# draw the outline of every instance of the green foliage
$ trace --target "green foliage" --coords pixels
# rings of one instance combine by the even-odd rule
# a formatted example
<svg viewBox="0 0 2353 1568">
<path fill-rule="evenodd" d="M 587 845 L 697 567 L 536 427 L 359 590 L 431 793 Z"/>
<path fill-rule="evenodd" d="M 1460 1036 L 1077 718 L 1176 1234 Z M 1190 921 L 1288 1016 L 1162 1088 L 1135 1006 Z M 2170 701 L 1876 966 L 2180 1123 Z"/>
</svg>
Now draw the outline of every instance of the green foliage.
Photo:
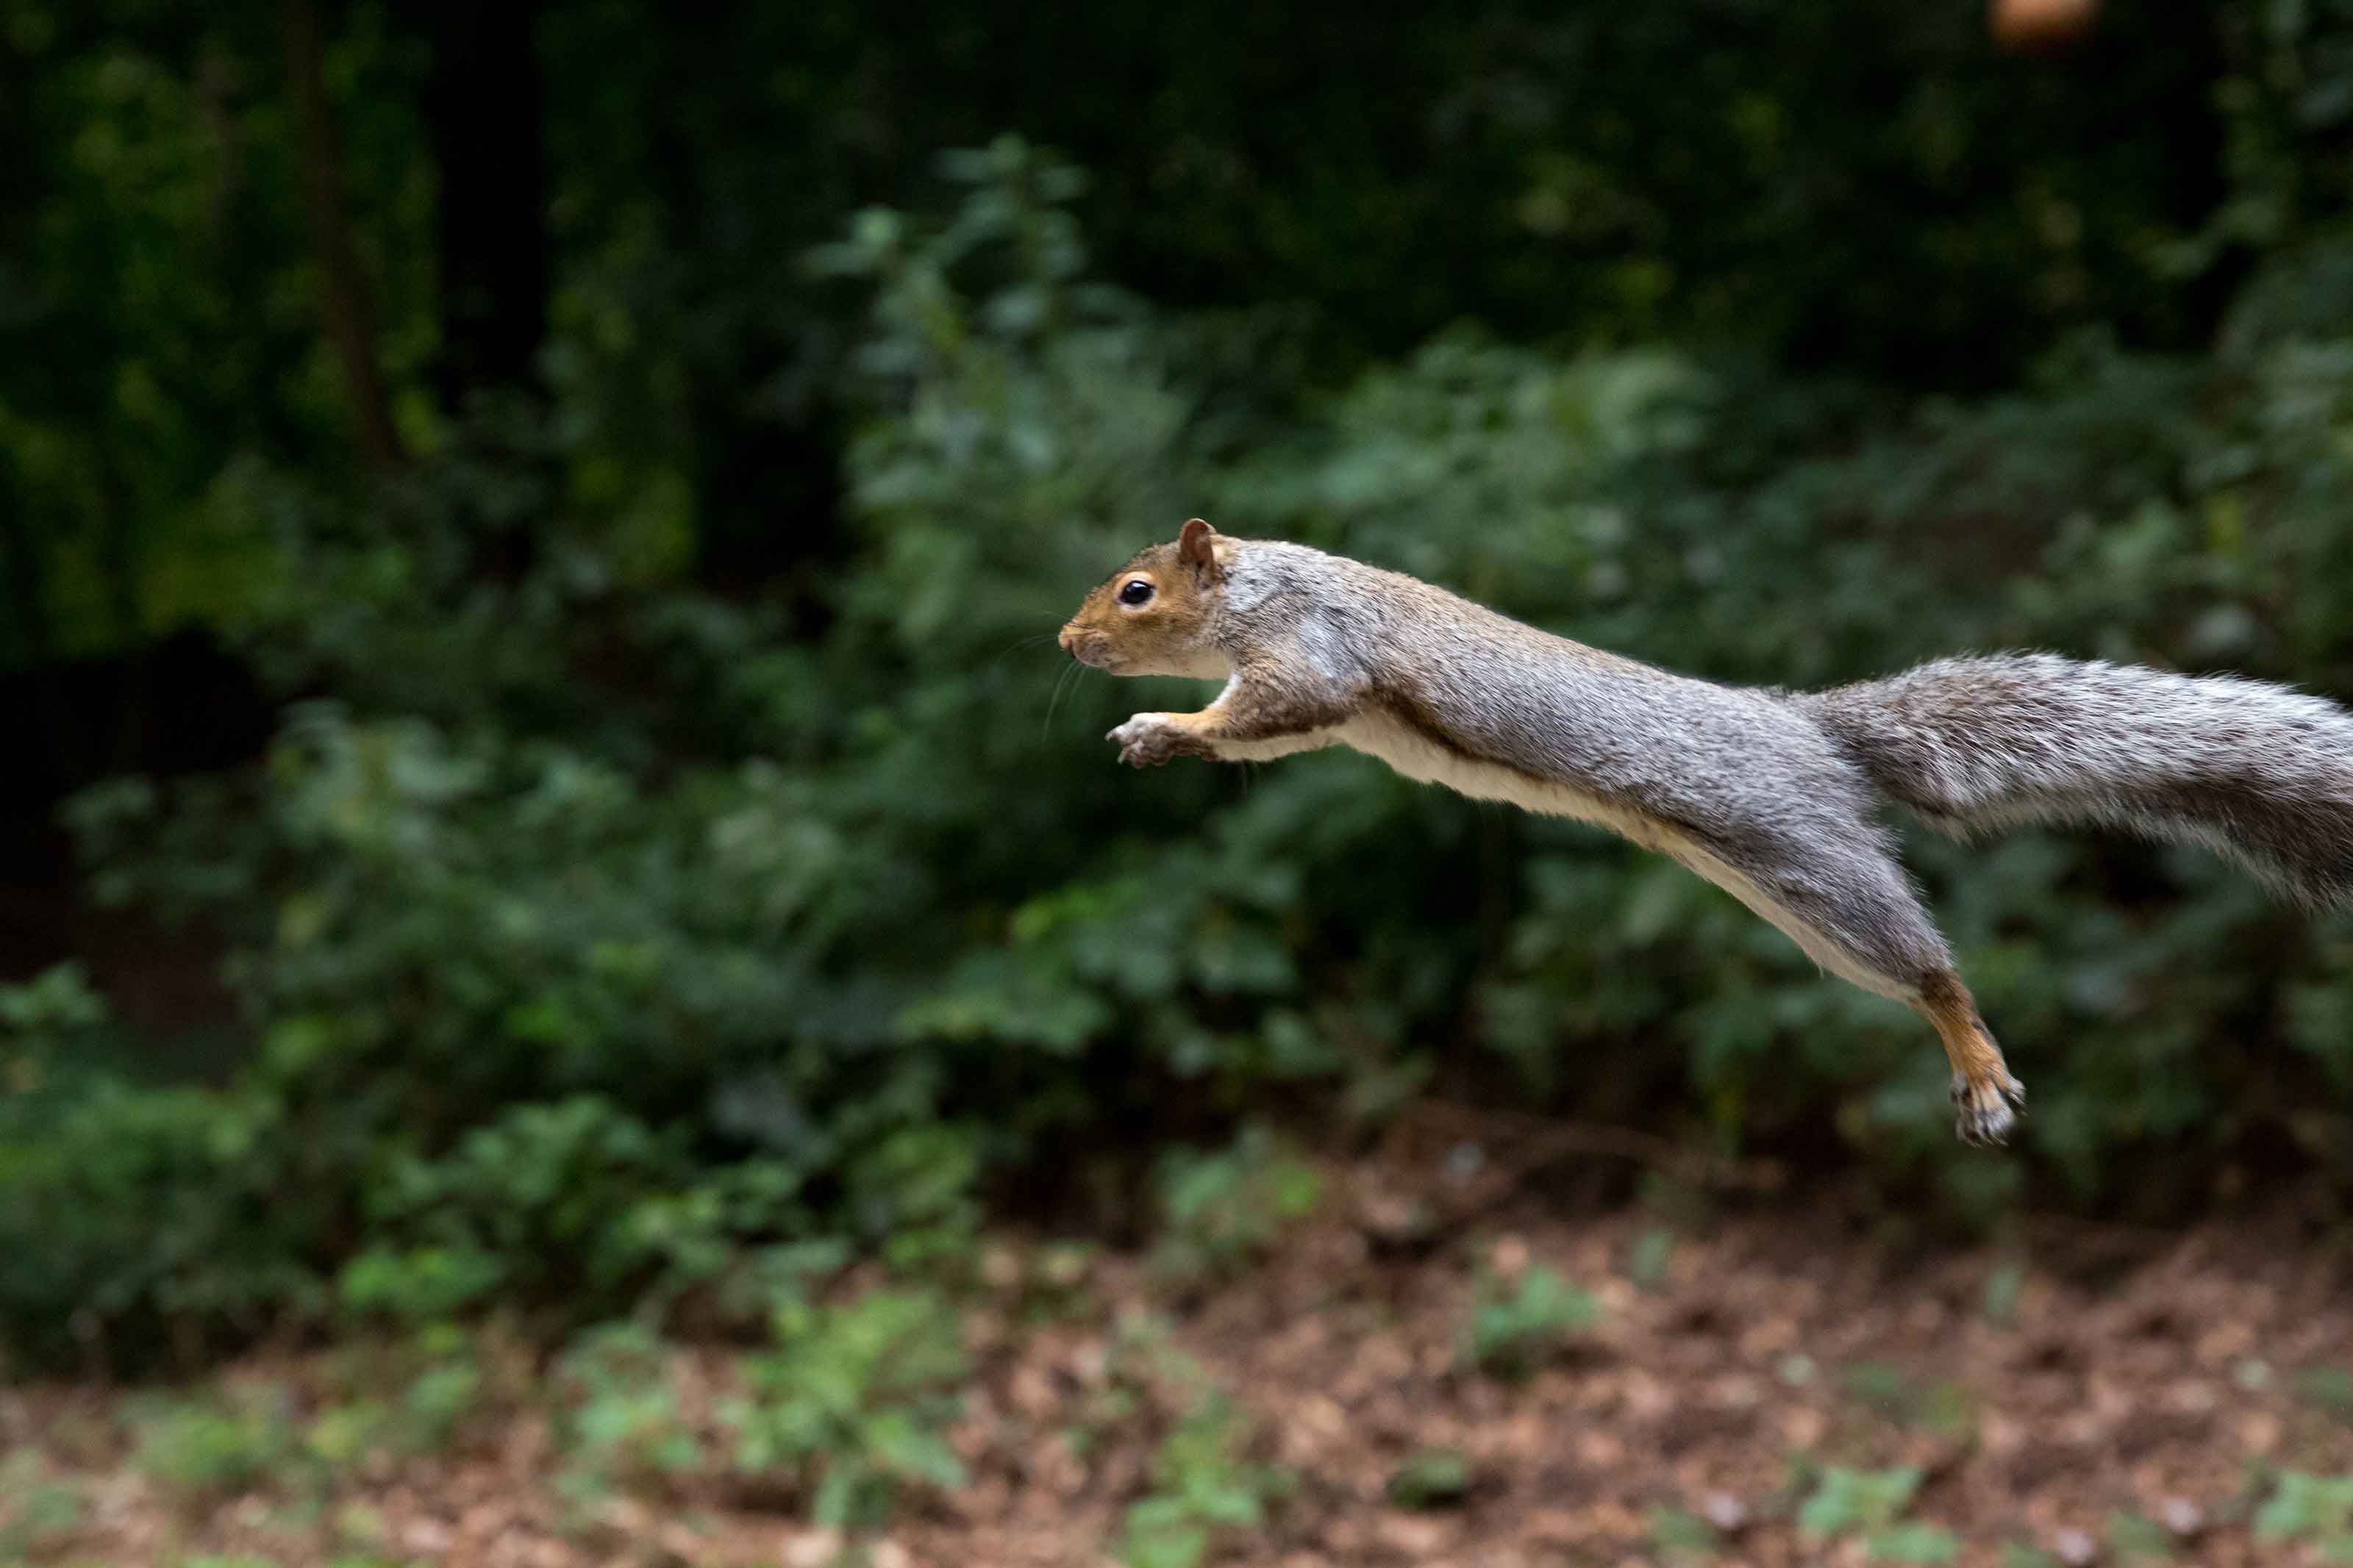
<svg viewBox="0 0 2353 1568">
<path fill-rule="evenodd" d="M 1627 1265 L 1628 1275 L 1638 1287 L 1646 1290 L 1664 1289 L 1677 1241 L 1673 1229 L 1661 1226 L 1646 1229 L 1637 1236 L 1630 1250 Z"/>
<path fill-rule="evenodd" d="M 1922 1484 L 1922 1471 L 1907 1467 L 1875 1472 L 1831 1467 L 1822 1470 L 1798 1511 L 1799 1531 L 1816 1538 L 1852 1534 L 1863 1540 L 1867 1555 L 1874 1560 L 1914 1563 L 1947 1563 L 1957 1561 L 1960 1545 L 1949 1531 L 1903 1518 Z"/>
<path fill-rule="evenodd" d="M 1967 1437 L 1975 1426 L 1975 1404 L 1968 1389 L 1958 1382 L 1940 1381 L 1923 1389 L 1900 1369 L 1882 1363 L 1858 1363 L 1846 1368 L 1841 1378 L 1846 1394 L 1889 1420 L 1925 1427 L 1958 1440 Z"/>
<path fill-rule="evenodd" d="M 1903 1563 L 1942 1564 L 1957 1563 L 1960 1555 L 1960 1542 L 1953 1533 L 1944 1528 L 1917 1521 L 1906 1521 L 1871 1535 L 1867 1549 L 1871 1560 Z"/>
<path fill-rule="evenodd" d="M 1983 1288 L 1980 1310 L 1987 1321 L 1999 1327 L 2008 1327 L 2015 1321 L 2019 1298 L 2027 1278 L 2026 1267 L 2021 1261 L 2009 1260 L 1998 1264 L 1989 1271 Z"/>
<path fill-rule="evenodd" d="M 936 1296 L 918 1289 L 887 1289 L 828 1306 L 790 1300 L 774 1314 L 775 1348 L 747 1360 L 744 1370 L 753 1393 L 723 1407 L 720 1419 L 734 1433 L 734 1466 L 753 1474 L 781 1470 L 814 1483 L 810 1514 L 820 1525 L 852 1529 L 884 1520 L 901 1488 L 911 1484 L 944 1489 L 961 1485 L 965 1472 L 942 1433 L 959 1405 L 951 1386 L 965 1372 L 960 1317 Z"/>
<path fill-rule="evenodd" d="M 2306 1401 L 2327 1412 L 2340 1421 L 2353 1424 L 2353 1374 L 2342 1367 L 2324 1367 L 2309 1368 L 2297 1375 L 2295 1385 L 2297 1394 Z"/>
<path fill-rule="evenodd" d="M 40 1553 L 51 1556 L 82 1527 L 89 1514 L 89 1504 L 80 1488 L 71 1481 L 47 1478 L 40 1455 L 24 1449 L 0 1460 L 0 1561 Z"/>
<path fill-rule="evenodd" d="M 1222 1390 L 1208 1388 L 1163 1440 L 1153 1463 L 1151 1492 L 1127 1508 L 1116 1550 L 1118 1560 L 1131 1568 L 1198 1568 L 1224 1531 L 1260 1527 L 1268 1503 L 1289 1490 L 1292 1479 L 1282 1470 L 1246 1461 L 1247 1425 Z"/>
<path fill-rule="evenodd" d="M 62 1354 L 72 1342 L 66 1320 L 78 1306 L 101 1338 L 76 1349 L 106 1351 L 120 1330 L 135 1357 L 139 1340 L 165 1317 L 195 1323 L 227 1321 L 255 1332 L 274 1314 L 313 1307 L 322 1297 L 311 1258 L 321 1217 L 320 1195 L 288 1183 L 288 1164 L 301 1155 L 284 1142 L 280 1111 L 261 1097 L 223 1096 L 194 1089 L 143 1089 L 106 1079 L 0 1140 L 0 1311 L 20 1344 L 35 1354 Z"/>
<path fill-rule="evenodd" d="M 1722 1542 L 1718 1531 L 1708 1521 L 1683 1509 L 1656 1506 L 1649 1513 L 1649 1535 L 1653 1547 L 1663 1560 L 1672 1563 L 1705 1562 L 1714 1556 Z"/>
<path fill-rule="evenodd" d="M 351 1389 L 358 1397 L 326 1404 L 301 1432 L 301 1454 L 314 1472 L 329 1475 L 352 1468 L 378 1455 L 425 1454 L 445 1450 L 470 1420 L 482 1413 L 491 1402 L 489 1383 L 474 1338 L 464 1331 L 438 1325 L 399 1341 L 362 1342 L 346 1353 L 361 1370 Z"/>
<path fill-rule="evenodd" d="M 2290 913 L 2200 855 L 2038 834 L 1914 856 L 2035 1105 L 2008 1158 L 1955 1153 L 1940 1061 L 1915 1016 L 1820 974 L 1779 935 L 1685 872 L 1592 833 L 1417 788 L 1352 755 L 1124 775 L 1094 739 L 1126 710 L 1189 701 L 1179 682 L 1098 682 L 1045 640 L 1083 587 L 1190 511 L 1409 570 L 1584 639 L 1721 679 L 1814 686 L 1966 647 L 2030 646 L 2353 688 L 2343 595 L 2353 563 L 2343 7 L 2134 10 L 2097 80 L 1995 68 L 1968 8 L 1737 5 L 1448 14 L 1250 41 L 1135 10 L 1103 36 L 1168 68 L 1164 99 L 1081 68 L 1053 94 L 991 92 L 1013 60 L 1099 62 L 1092 31 L 1031 17 L 1005 43 L 907 25 L 877 76 L 865 16 L 826 1 L 680 29 L 569 5 L 546 17 L 553 271 L 537 385 L 445 395 L 430 108 L 412 100 L 421 41 L 382 7 L 332 16 L 325 58 L 402 463 L 365 469 L 328 345 L 278 37 L 248 17 L 35 5 L 0 37 L 0 126 L 22 154 L 0 205 L 0 668 L 37 672 L 200 622 L 259 683 L 275 737 L 251 767 L 96 784 L 67 807 L 93 898 L 225 942 L 237 1049 L 201 1080 L 100 1006 L 83 967 L 0 988 L 0 1331 L 14 1357 L 116 1370 L 330 1317 L 427 1325 L 513 1303 L 553 1331 L 685 1308 L 753 1323 L 805 1247 L 911 1267 L 959 1254 L 987 1194 L 1156 1170 L 1166 1266 L 1206 1280 L 1264 1253 L 1316 1194 L 1263 1124 L 1379 1116 L 1424 1086 L 1856 1168 L 1888 1198 L 1982 1222 L 2019 1194 L 2098 1210 L 2176 1211 L 2257 1147 L 2353 1190 L 2353 1016 L 2342 921 Z M 829 1415 L 751 1422 L 783 1467 L 843 1447 L 835 1511 L 949 1467 L 894 1425 L 804 1390 L 761 1400 Z M 1576 1292 L 1540 1273 L 1477 1308 L 1465 1356 L 1509 1368 L 1578 1320 Z M 40 799 L 137 756 L 67 721 L 46 696 L 28 742 Z M 1628 1261 L 1639 1282 L 1664 1274 L 1672 1237 L 1653 1231 Z M 1358 125 L 1365 102 L 1429 105 L 1425 120 Z M 1026 133 L 965 145 L 1013 100 Z"/>
<path fill-rule="evenodd" d="M 476 1409 L 483 1388 L 480 1371 L 462 1358 L 430 1365 L 419 1373 L 402 1397 L 400 1407 L 407 1444 L 414 1448 L 427 1450 L 440 1447 Z"/>
<path fill-rule="evenodd" d="M 1469 1364 L 1493 1376 L 1510 1379 L 1525 1377 L 1563 1349 L 1565 1337 L 1595 1325 L 1601 1311 L 1592 1294 L 1572 1285 L 1549 1268 L 1527 1268 L 1510 1284 L 1491 1277 L 1482 1281 L 1462 1335 L 1462 1356 Z"/>
<path fill-rule="evenodd" d="M 1394 1472 L 1388 1486 L 1388 1497 L 1398 1507 L 1420 1510 L 1443 1508 L 1459 1504 L 1470 1490 L 1472 1476 L 1470 1460 L 1459 1450 L 1451 1448 L 1428 1448 L 1414 1453 Z"/>
<path fill-rule="evenodd" d="M 1264 1128 L 1252 1126 L 1226 1150 L 1205 1152 L 1180 1147 L 1163 1155 L 1157 1177 L 1165 1225 L 1155 1261 L 1171 1276 L 1211 1282 L 1267 1254 L 1288 1226 L 1312 1213 L 1321 1197 L 1321 1180 L 1313 1168 L 1282 1150 Z"/>
<path fill-rule="evenodd" d="M 2111 1515 L 2108 1532 L 2111 1543 L 2119 1557 L 2128 1562 L 2162 1562 L 2171 1560 L 2174 1554 L 2175 1538 L 2159 1521 L 2126 1510 L 2117 1510 Z"/>
<path fill-rule="evenodd" d="M 2253 1529 L 2258 1539 L 2308 1542 L 2323 1562 L 2353 1562 L 2353 1476 L 2333 1478 L 2295 1471 L 2280 1473 L 2274 1489 L 2254 1515 Z"/>
<path fill-rule="evenodd" d="M 520 1287 L 534 1297 L 577 1278 L 598 1297 L 647 1263 L 639 1233 L 612 1218 L 646 1196 L 685 1185 L 683 1163 L 640 1122 L 599 1097 L 582 1095 L 554 1105 L 518 1107 L 490 1126 L 475 1129 L 440 1160 L 405 1160 L 372 1194 L 374 1217 L 385 1234 L 417 1237 L 424 1245 L 363 1254 L 344 1269 L 340 1289 L 346 1305 L 428 1319 L 455 1312 L 501 1286 Z M 536 1267 L 546 1273 L 511 1280 L 510 1271 Z"/>
<path fill-rule="evenodd" d="M 560 1485 L 575 1496 L 598 1496 L 616 1487 L 682 1473 L 702 1463 L 700 1437 L 683 1420 L 661 1342 L 640 1323 L 608 1324 L 583 1336 L 557 1363 L 556 1375 L 574 1395 L 565 1430 L 570 1458 Z"/>
<path fill-rule="evenodd" d="M 272 1479 L 294 1451 L 294 1433 L 280 1413 L 269 1408 L 265 1399 L 234 1403 L 214 1399 L 157 1400 L 133 1415 L 133 1465 L 192 1500 L 232 1495 Z"/>
</svg>

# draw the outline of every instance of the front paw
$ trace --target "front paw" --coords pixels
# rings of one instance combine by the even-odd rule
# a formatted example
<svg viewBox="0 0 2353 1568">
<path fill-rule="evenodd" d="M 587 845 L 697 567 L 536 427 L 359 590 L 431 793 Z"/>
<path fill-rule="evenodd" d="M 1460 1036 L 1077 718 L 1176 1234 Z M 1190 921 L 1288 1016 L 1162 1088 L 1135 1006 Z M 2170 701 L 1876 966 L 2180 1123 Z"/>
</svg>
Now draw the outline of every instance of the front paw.
<svg viewBox="0 0 2353 1568">
<path fill-rule="evenodd" d="M 1176 756 L 1205 754 L 1207 747 L 1167 713 L 1140 713 L 1108 732 L 1106 738 L 1120 748 L 1120 761 L 1133 766 L 1162 765 Z"/>
</svg>

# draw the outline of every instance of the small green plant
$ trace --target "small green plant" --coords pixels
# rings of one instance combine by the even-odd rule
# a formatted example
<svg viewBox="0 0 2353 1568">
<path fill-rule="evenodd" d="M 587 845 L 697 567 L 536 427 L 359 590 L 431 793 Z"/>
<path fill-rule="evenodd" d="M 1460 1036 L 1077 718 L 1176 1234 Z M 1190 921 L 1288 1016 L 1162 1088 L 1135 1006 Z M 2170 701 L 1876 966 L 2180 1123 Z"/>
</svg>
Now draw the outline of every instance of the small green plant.
<svg viewBox="0 0 2353 1568">
<path fill-rule="evenodd" d="M 1906 1375 L 1899 1369 L 1884 1363 L 1862 1362 L 1846 1367 L 1841 1381 L 1847 1395 L 1889 1419 L 1902 1421 L 1909 1419 L 1917 1404 L 1918 1394 Z"/>
<path fill-rule="evenodd" d="M 951 1385 L 964 1372 L 960 1319 L 930 1291 L 881 1289 L 839 1305 L 818 1306 L 791 1300 L 774 1315 L 775 1350 L 746 1360 L 745 1371 L 754 1393 L 722 1406 L 721 1418 L 735 1434 L 734 1463 L 744 1471 L 794 1470 L 817 1476 L 812 1515 L 821 1526 L 852 1529 L 885 1519 L 899 1488 L 908 1482 L 949 1489 L 962 1484 L 965 1468 L 941 1433 L 958 1408 Z"/>
<path fill-rule="evenodd" d="M 1425 1448 L 1409 1457 L 1392 1476 L 1388 1489 L 1390 1500 L 1400 1508 L 1430 1510 L 1459 1505 L 1471 1489 L 1472 1473 L 1469 1459 L 1458 1448 Z"/>
<path fill-rule="evenodd" d="M 336 1404 L 324 1408 L 306 1425 L 301 1440 L 304 1457 L 321 1468 L 330 1473 L 352 1470 L 365 1462 L 371 1455 L 394 1448 L 395 1419 L 389 1406 L 380 1399 L 363 1399 Z"/>
<path fill-rule="evenodd" d="M 2295 1378 L 2295 1390 L 2300 1398 L 2344 1423 L 2353 1424 L 2353 1373 L 2342 1368 L 2324 1366 L 2307 1369 Z"/>
<path fill-rule="evenodd" d="M 1862 1539 L 1868 1556 L 1880 1561 L 1929 1564 L 1956 1563 L 1959 1548 L 1956 1537 L 1939 1527 L 1902 1519 L 1923 1482 L 1922 1471 L 1911 1466 L 1874 1472 L 1831 1467 L 1821 1471 L 1813 1489 L 1800 1507 L 1797 1520 L 1801 1532 L 1818 1539 L 1848 1534 Z"/>
<path fill-rule="evenodd" d="M 1627 1266 L 1629 1278 L 1641 1289 L 1653 1292 L 1664 1287 L 1677 1244 L 1676 1232 L 1665 1226 L 1655 1226 L 1643 1231 L 1636 1237 L 1630 1249 Z"/>
<path fill-rule="evenodd" d="M 2353 1563 L 2353 1476 L 2326 1477 L 2291 1470 L 2279 1475 L 2274 1491 L 2256 1512 L 2253 1529 L 2259 1539 L 2304 1541 L 2314 1544 L 2322 1562 Z"/>
<path fill-rule="evenodd" d="M 220 1497 L 252 1488 L 269 1479 L 294 1453 L 294 1440 L 287 1424 L 261 1409 L 207 1399 L 156 1402 L 133 1415 L 135 1466 L 190 1499 Z"/>
<path fill-rule="evenodd" d="M 69 1482 L 46 1478 L 40 1455 L 27 1450 L 0 1462 L 0 1562 L 39 1552 L 50 1553 L 82 1527 L 87 1510 L 82 1492 Z"/>
<path fill-rule="evenodd" d="M 1848 1395 L 1889 1420 L 1925 1428 L 1955 1438 L 1965 1436 L 1975 1426 L 1975 1405 L 1966 1387 L 1947 1380 L 1922 1388 L 1900 1369 L 1883 1363 L 1858 1363 L 1846 1369 L 1842 1382 Z"/>
<path fill-rule="evenodd" d="M 2111 1515 L 2109 1525 L 2109 1541 L 2119 1559 L 2134 1562 L 2160 1562 L 2171 1559 L 2175 1543 L 2171 1533 L 2158 1521 L 2138 1514 L 2119 1510 Z"/>
<path fill-rule="evenodd" d="M 1599 1317 L 1599 1306 L 1590 1293 L 1573 1286 L 1552 1269 L 1539 1267 L 1525 1269 L 1513 1285 L 1490 1278 L 1482 1286 L 1463 1334 L 1463 1355 L 1470 1364 L 1491 1375 L 1509 1379 L 1525 1377 L 1558 1349 L 1565 1335 L 1594 1326 Z"/>
<path fill-rule="evenodd" d="M 1153 1493 L 1131 1505 L 1125 1515 L 1117 1555 L 1130 1568 L 1197 1568 L 1208 1555 L 1220 1528 L 1250 1529 L 1262 1522 L 1267 1502 L 1288 1490 L 1292 1478 L 1277 1468 L 1245 1462 L 1241 1456 L 1248 1432 L 1224 1392 L 1210 1388 L 1163 1441 L 1153 1463 Z"/>
<path fill-rule="evenodd" d="M 377 1547 L 385 1542 L 389 1532 L 389 1523 L 381 1509 L 366 1502 L 350 1501 L 335 1510 L 329 1522 L 335 1538 L 346 1547 L 355 1549 Z"/>
<path fill-rule="evenodd" d="M 428 1452 L 446 1447 L 462 1423 L 478 1409 L 482 1393 L 482 1372 L 469 1359 L 442 1362 L 421 1372 L 402 1397 L 398 1406 L 400 1439 L 411 1451 Z"/>
<path fill-rule="evenodd" d="M 601 1496 L 615 1486 L 682 1473 L 698 1466 L 702 1457 L 700 1440 L 681 1418 L 675 1392 L 670 1384 L 665 1347 L 649 1330 L 635 1321 L 600 1327 L 582 1336 L 557 1363 L 558 1379 L 576 1392 L 576 1402 L 563 1426 L 569 1460 L 558 1485 L 574 1497 Z"/>
<path fill-rule="evenodd" d="M 370 1343 L 345 1363 L 360 1371 L 345 1388 L 358 1396 L 327 1405 L 301 1429 L 301 1454 L 314 1468 L 330 1473 L 350 1469 L 377 1453 L 425 1454 L 445 1449 L 485 1402 L 485 1378 L 473 1338 L 452 1325 L 437 1325 L 399 1342 Z"/>
<path fill-rule="evenodd" d="M 1288 1226 L 1312 1213 L 1321 1198 L 1321 1180 L 1312 1167 L 1284 1152 L 1261 1127 L 1247 1129 L 1228 1149 L 1207 1152 L 1179 1148 L 1165 1157 L 1158 1171 L 1158 1191 L 1166 1230 L 1155 1251 L 1155 1264 L 1165 1274 L 1208 1281 L 1226 1277 L 1266 1254 Z"/>
<path fill-rule="evenodd" d="M 2019 1302 L 2028 1274 L 2024 1265 L 2017 1260 L 2008 1260 L 1997 1265 L 1989 1272 L 1982 1289 L 1981 1311 L 1988 1322 L 2000 1327 L 2009 1327 L 2015 1322 Z"/>
<path fill-rule="evenodd" d="M 1957 1536 L 1942 1527 L 1920 1521 L 1906 1521 L 1869 1536 L 1866 1545 L 1867 1554 L 1873 1561 L 1932 1565 L 1957 1563 L 1961 1545 Z"/>
<path fill-rule="evenodd" d="M 1721 1543 L 1718 1531 L 1708 1521 L 1686 1510 L 1664 1507 L 1652 1508 L 1648 1518 L 1650 1538 L 1661 1559 L 1672 1563 L 1700 1562 L 1714 1556 Z"/>
<path fill-rule="evenodd" d="M 1210 1386 L 1207 1373 L 1192 1358 L 1168 1345 L 1168 1324 L 1155 1312 L 1123 1313 L 1115 1328 L 1103 1383 L 1087 1394 L 1077 1419 L 1065 1430 L 1064 1438 L 1074 1453 L 1086 1454 L 1110 1439 L 1152 1405 L 1157 1383 L 1172 1383 L 1195 1394 Z"/>
</svg>

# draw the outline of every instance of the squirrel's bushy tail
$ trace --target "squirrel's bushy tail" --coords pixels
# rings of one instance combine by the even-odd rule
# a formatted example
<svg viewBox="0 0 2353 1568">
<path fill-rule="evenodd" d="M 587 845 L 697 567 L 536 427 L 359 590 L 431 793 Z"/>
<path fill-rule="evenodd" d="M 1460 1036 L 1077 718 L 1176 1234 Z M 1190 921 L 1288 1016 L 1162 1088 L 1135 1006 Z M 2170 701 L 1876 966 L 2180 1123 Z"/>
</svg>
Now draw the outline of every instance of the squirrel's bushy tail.
<svg viewBox="0 0 2353 1568">
<path fill-rule="evenodd" d="M 2202 844 L 2242 861 L 2286 893 L 2318 906 L 2353 901 L 2353 714 L 2333 702 L 2274 685 L 2231 677 L 2193 677 L 2044 655 L 2019 655 L 1936 661 L 1888 679 L 1813 693 L 1802 699 L 1883 791 L 1939 828 L 1960 835 L 2027 821 L 2098 823 Z"/>
</svg>

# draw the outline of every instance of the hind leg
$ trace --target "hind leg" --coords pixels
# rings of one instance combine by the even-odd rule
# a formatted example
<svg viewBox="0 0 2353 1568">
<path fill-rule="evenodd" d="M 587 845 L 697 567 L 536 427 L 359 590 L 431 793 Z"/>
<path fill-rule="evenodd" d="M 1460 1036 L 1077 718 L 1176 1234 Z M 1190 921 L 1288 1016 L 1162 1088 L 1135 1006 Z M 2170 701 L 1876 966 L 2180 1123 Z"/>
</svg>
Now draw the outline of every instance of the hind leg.
<svg viewBox="0 0 2353 1568">
<path fill-rule="evenodd" d="M 1949 950 L 1882 837 L 1866 828 L 1805 838 L 1756 832 L 1738 841 L 1669 841 L 1668 851 L 1691 868 L 1724 888 L 1790 937 L 1825 969 L 1867 990 L 1903 1002 L 1923 1015 L 1936 1028 L 1953 1070 L 1952 1092 L 1958 1136 L 1968 1143 L 2000 1142 L 2025 1098 L 1953 965 Z"/>
<path fill-rule="evenodd" d="M 2002 1142 L 2024 1103 L 2024 1089 L 2009 1071 L 2003 1055 L 1983 1023 L 1965 985 L 1949 969 L 1923 982 L 1915 1006 L 1936 1027 L 1953 1068 L 1951 1094 L 1957 1115 L 1957 1131 L 1965 1142 L 1997 1143 Z"/>
</svg>

